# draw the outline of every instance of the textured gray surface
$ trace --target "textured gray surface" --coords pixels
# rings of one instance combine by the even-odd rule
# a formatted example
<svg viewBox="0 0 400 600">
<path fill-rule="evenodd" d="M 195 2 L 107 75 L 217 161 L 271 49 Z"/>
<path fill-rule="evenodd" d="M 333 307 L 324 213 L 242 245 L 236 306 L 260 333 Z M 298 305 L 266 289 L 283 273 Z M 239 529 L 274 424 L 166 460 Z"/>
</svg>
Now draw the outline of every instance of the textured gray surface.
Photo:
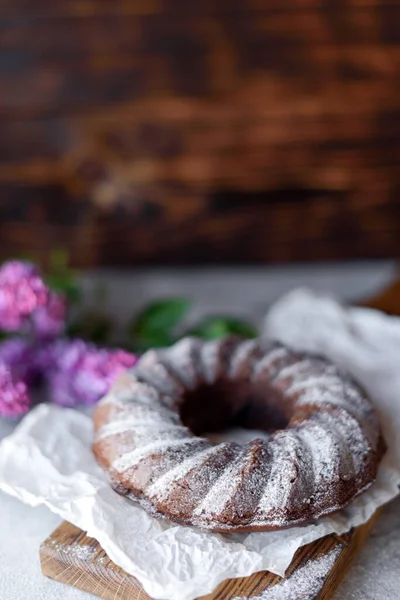
<svg viewBox="0 0 400 600">
<path fill-rule="evenodd" d="M 177 271 L 142 271 L 138 273 L 96 273 L 86 279 L 85 283 L 88 288 L 98 281 L 109 283 L 110 293 L 108 299 L 110 307 L 119 317 L 121 324 L 131 312 L 151 298 L 172 295 L 188 295 L 196 301 L 195 314 L 229 312 L 248 315 L 256 320 L 261 316 L 268 305 L 283 293 L 298 285 L 308 285 L 320 290 L 329 291 L 347 300 L 357 299 L 375 291 L 390 280 L 394 267 L 391 262 L 287 268 L 232 269 Z M 39 544 L 60 522 L 59 518 L 43 507 L 32 509 L 0 492 L 0 600 L 52 600 L 56 597 L 74 600 L 83 600 L 90 595 L 46 579 L 41 574 L 38 553 Z M 336 595 L 334 600 L 400 600 L 400 499 L 396 499 L 384 510 L 367 542 Z M 0 420 L 0 439 L 12 431 L 14 425 Z"/>
<path fill-rule="evenodd" d="M 334 596 L 334 600 L 400 600 L 400 498 L 397 498 L 384 508 L 375 525 L 373 530 L 340 587 Z"/>
</svg>

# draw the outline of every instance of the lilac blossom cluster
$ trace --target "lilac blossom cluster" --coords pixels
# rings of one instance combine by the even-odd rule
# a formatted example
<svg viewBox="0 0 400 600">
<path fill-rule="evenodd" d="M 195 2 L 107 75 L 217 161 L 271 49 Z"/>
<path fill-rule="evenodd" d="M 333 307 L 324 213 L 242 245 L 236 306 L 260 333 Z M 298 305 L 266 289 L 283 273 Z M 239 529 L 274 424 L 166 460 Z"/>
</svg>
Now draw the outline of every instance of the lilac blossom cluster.
<svg viewBox="0 0 400 600">
<path fill-rule="evenodd" d="M 21 380 L 17 380 L 13 378 L 10 370 L 5 363 L 0 362 L 0 414 L 7 417 L 16 417 L 22 415 L 28 411 L 30 404 L 30 398 L 26 383 Z"/>
<path fill-rule="evenodd" d="M 71 407 L 77 404 L 92 405 L 105 395 L 113 382 L 120 373 L 133 366 L 137 360 L 135 356 L 123 350 L 115 349 L 101 349 L 80 339 L 71 340 L 61 339 L 52 344 L 48 349 L 45 363 L 47 363 L 47 378 L 51 399 L 59 405 Z"/>
<path fill-rule="evenodd" d="M 9 261 L 0 268 L 0 326 L 1 330 L 9 332 L 16 331 L 25 331 L 33 327 L 32 320 L 37 311 L 42 311 L 48 303 L 51 293 L 40 275 L 38 270 L 34 264 L 18 261 Z"/>
<path fill-rule="evenodd" d="M 47 286 L 37 267 L 30 263 L 18 261 L 10 261 L 0 266 L 0 331 L 14 335 L 0 342 L 0 416 L 17 417 L 27 412 L 32 404 L 30 390 L 38 380 L 42 380 L 47 384 L 50 399 L 58 404 L 71 407 L 81 404 L 90 405 L 98 401 L 107 391 L 119 373 L 134 365 L 137 359 L 135 355 L 116 349 L 101 349 L 80 339 L 69 339 L 61 336 L 65 330 L 68 306 L 65 298 Z"/>
</svg>

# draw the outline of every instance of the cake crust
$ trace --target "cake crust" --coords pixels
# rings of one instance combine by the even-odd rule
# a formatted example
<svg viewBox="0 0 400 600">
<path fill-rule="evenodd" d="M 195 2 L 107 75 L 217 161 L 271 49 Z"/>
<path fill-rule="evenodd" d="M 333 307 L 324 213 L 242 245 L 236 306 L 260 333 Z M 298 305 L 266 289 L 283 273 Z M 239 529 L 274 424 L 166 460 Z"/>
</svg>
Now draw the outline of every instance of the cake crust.
<svg viewBox="0 0 400 600">
<path fill-rule="evenodd" d="M 109 393 L 97 406 L 94 414 L 95 432 L 93 451 L 98 462 L 106 471 L 115 490 L 141 506 L 151 515 L 177 523 L 222 532 L 237 532 L 271 530 L 307 524 L 344 507 L 374 482 L 381 457 L 385 449 L 377 414 L 363 390 L 345 373 L 321 357 L 299 353 L 278 344 L 265 347 L 257 340 L 245 341 L 234 338 L 205 342 L 195 338 L 185 338 L 166 350 L 148 351 L 132 369 L 120 377 Z M 214 446 L 204 433 L 238 425 L 271 432 L 266 439 L 257 438 L 243 445 L 231 441 Z"/>
</svg>

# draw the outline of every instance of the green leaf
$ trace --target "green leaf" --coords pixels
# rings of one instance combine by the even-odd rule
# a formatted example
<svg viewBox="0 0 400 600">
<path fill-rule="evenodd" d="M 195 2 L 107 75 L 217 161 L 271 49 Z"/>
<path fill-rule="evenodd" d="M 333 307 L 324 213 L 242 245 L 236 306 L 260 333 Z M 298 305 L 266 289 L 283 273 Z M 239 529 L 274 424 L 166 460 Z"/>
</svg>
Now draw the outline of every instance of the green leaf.
<svg viewBox="0 0 400 600">
<path fill-rule="evenodd" d="M 61 249 L 55 249 L 50 254 L 50 269 L 48 274 L 46 275 L 45 280 L 51 289 L 64 295 L 72 303 L 77 303 L 81 298 L 81 291 L 77 281 L 76 275 L 68 266 L 68 251 Z"/>
<path fill-rule="evenodd" d="M 159 331 L 153 331 L 155 332 L 147 331 L 144 335 L 138 336 L 132 341 L 131 346 L 132 350 L 136 352 L 143 352 L 151 348 L 157 348 L 168 347 L 175 341 L 172 335 L 167 332 Z"/>
<path fill-rule="evenodd" d="M 257 336 L 257 331 L 251 324 L 241 319 L 230 317 L 207 317 L 200 322 L 200 324 L 191 329 L 188 333 L 195 336 L 208 340 L 218 339 L 230 335 L 237 335 L 246 338 L 252 338 Z"/>
<path fill-rule="evenodd" d="M 186 314 L 190 307 L 191 303 L 187 299 L 179 298 L 171 298 L 154 302 L 144 309 L 136 318 L 132 323 L 129 329 L 131 335 L 141 337 L 148 337 L 152 334 L 169 334 L 178 324 Z"/>
<path fill-rule="evenodd" d="M 69 274 L 50 274 L 45 276 L 45 280 L 47 284 L 51 289 L 64 295 L 71 303 L 75 303 L 79 302 L 82 296 L 81 291 L 77 282 L 73 276 Z"/>
</svg>

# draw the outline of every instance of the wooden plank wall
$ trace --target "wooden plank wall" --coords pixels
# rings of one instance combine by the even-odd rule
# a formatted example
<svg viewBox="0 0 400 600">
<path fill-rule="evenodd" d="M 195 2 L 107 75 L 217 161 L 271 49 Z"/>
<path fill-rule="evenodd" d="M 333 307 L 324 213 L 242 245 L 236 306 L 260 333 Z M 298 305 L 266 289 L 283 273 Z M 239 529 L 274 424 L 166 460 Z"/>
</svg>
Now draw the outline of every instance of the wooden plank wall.
<svg viewBox="0 0 400 600">
<path fill-rule="evenodd" d="M 0 257 L 29 252 L 45 262 L 50 248 L 57 246 L 69 247 L 75 266 L 228 262 L 272 262 L 394 256 L 400 254 L 400 4 L 395 0 L 204 0 L 197 2 L 180 0 L 3 0 L 0 21 Z"/>
</svg>

